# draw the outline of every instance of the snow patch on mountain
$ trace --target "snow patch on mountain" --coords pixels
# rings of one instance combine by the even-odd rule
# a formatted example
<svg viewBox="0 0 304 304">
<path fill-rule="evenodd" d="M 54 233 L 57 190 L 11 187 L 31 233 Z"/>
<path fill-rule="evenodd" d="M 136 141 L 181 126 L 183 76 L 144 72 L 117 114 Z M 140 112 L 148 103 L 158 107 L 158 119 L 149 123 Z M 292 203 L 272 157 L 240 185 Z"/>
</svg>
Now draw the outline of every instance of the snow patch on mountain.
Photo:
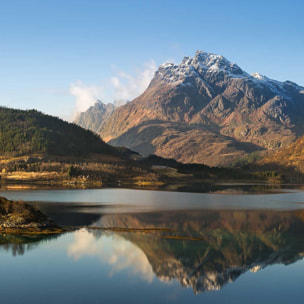
<svg viewBox="0 0 304 304">
<path fill-rule="evenodd" d="M 221 55 L 214 54 L 201 51 L 197 51 L 193 58 L 187 56 L 183 58 L 182 62 L 178 65 L 171 63 L 165 63 L 161 65 L 155 75 L 157 79 L 167 84 L 185 86 L 195 85 L 195 83 L 199 78 L 207 87 L 210 77 L 214 79 L 217 75 L 221 75 L 227 79 L 243 79 L 244 81 L 253 83 L 258 87 L 263 88 L 267 88 L 275 94 L 286 99 L 290 99 L 286 86 L 292 86 L 297 91 L 301 93 L 304 91 L 303 87 L 301 87 L 291 82 L 280 82 L 269 78 L 256 72 L 250 75 L 244 71 L 236 64 L 231 62 Z"/>
<path fill-rule="evenodd" d="M 257 72 L 255 72 L 251 74 L 251 76 L 259 80 L 264 80 L 265 78 L 266 77 Z"/>
</svg>

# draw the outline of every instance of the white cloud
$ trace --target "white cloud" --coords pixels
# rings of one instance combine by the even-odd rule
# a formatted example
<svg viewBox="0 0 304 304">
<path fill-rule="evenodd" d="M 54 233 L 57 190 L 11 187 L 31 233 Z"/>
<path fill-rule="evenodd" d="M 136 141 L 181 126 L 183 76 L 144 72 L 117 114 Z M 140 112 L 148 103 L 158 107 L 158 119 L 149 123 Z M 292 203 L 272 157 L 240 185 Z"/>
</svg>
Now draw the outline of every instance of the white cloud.
<svg viewBox="0 0 304 304">
<path fill-rule="evenodd" d="M 81 112 L 86 110 L 96 102 L 96 100 L 101 98 L 104 94 L 104 88 L 102 85 L 98 86 L 86 85 L 80 81 L 75 82 L 77 83 L 72 83 L 70 87 L 70 94 L 74 96 L 76 98 L 75 103 L 76 112 Z"/>
<path fill-rule="evenodd" d="M 113 77 L 112 76 L 111 81 L 114 87 L 119 87 L 120 83 L 120 81 L 118 77 Z"/>
<path fill-rule="evenodd" d="M 150 62 L 146 63 L 143 70 L 136 69 L 135 75 L 128 74 L 123 71 L 117 71 L 115 76 L 111 78 L 111 82 L 114 88 L 114 100 L 118 100 L 120 99 L 127 100 L 131 100 L 135 98 L 141 94 L 146 89 L 150 82 L 153 77 L 155 71 L 156 71 L 157 67 L 154 61 L 152 59 Z"/>
<path fill-rule="evenodd" d="M 86 110 L 95 103 L 97 99 L 99 99 L 106 103 L 109 102 L 113 102 L 116 100 L 131 100 L 142 94 L 149 84 L 157 68 L 156 63 L 152 60 L 146 63 L 142 69 L 135 69 L 134 74 L 130 74 L 118 69 L 114 70 L 114 75 L 104 82 L 103 85 L 86 85 L 80 80 L 70 85 L 70 94 L 75 97 L 75 112 L 78 113 Z"/>
</svg>

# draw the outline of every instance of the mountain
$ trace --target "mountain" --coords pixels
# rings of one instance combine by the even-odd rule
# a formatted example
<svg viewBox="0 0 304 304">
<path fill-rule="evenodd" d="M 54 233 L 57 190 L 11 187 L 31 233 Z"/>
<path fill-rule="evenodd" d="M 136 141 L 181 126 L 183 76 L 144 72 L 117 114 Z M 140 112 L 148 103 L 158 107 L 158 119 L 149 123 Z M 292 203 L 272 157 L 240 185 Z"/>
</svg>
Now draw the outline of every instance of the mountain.
<svg viewBox="0 0 304 304">
<path fill-rule="evenodd" d="M 103 142 L 99 136 L 74 124 L 66 122 L 58 118 L 50 116 L 34 110 L 19 110 L 0 107 L 0 152 L 2 156 L 7 155 L 18 156 L 36 153 L 58 155 L 79 156 L 91 153 L 96 153 L 111 154 L 118 153 L 115 148 Z"/>
<path fill-rule="evenodd" d="M 237 65 L 228 61 L 224 56 L 197 51 L 193 58 L 185 57 L 179 65 L 167 63 L 160 66 L 150 84 L 144 93 L 129 103 L 114 110 L 112 114 L 102 121 L 102 127 L 98 130 L 105 141 L 113 145 L 125 146 L 145 155 L 154 154 L 167 158 L 174 158 L 178 161 L 192 163 L 201 163 L 213 166 L 226 166 L 254 151 L 274 150 L 292 143 L 298 136 L 303 134 L 303 127 L 302 116 L 304 112 L 304 88 L 290 81 L 281 82 L 268 78 L 257 73 L 250 75 L 244 71 Z"/>
<path fill-rule="evenodd" d="M 87 111 L 79 113 L 75 120 L 75 123 L 82 127 L 86 129 L 91 130 L 96 133 L 100 133 L 105 123 L 114 111 L 117 108 L 127 103 L 127 101 L 123 100 L 116 100 L 112 103 L 104 104 L 101 100 L 97 100 L 95 104 L 88 109 Z"/>
<path fill-rule="evenodd" d="M 84 128 L 87 129 L 91 130 L 97 133 L 99 133 L 107 119 L 108 119 L 113 112 L 115 108 L 113 104 L 112 103 L 104 104 L 101 100 L 96 100 L 98 101 L 85 112 L 83 112 L 79 113 L 75 120 L 75 123 Z"/>
</svg>

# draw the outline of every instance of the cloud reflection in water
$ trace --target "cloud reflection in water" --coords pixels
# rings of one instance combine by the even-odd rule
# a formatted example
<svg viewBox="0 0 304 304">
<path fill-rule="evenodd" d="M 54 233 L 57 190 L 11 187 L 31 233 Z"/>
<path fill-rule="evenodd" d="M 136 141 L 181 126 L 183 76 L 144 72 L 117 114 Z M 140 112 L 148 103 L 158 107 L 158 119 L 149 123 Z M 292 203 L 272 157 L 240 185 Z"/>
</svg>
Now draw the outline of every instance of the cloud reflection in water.
<svg viewBox="0 0 304 304">
<path fill-rule="evenodd" d="M 112 267 L 109 275 L 111 276 L 123 270 L 128 270 L 133 275 L 140 275 L 141 278 L 148 282 L 152 282 L 154 276 L 152 268 L 145 254 L 140 249 L 130 242 L 115 234 L 111 233 L 104 233 L 98 238 L 92 233 L 84 229 L 74 232 L 74 242 L 68 246 L 67 252 L 68 256 L 76 260 L 89 256 L 98 258 L 101 262 L 106 263 Z"/>
</svg>

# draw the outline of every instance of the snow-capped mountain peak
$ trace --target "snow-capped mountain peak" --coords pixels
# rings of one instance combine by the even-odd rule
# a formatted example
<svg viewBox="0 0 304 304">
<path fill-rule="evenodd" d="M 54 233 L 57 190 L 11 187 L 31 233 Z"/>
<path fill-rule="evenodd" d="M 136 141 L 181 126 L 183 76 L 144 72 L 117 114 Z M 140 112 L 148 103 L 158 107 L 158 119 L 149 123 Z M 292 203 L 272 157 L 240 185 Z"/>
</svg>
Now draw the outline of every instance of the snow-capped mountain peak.
<svg viewBox="0 0 304 304">
<path fill-rule="evenodd" d="M 246 77 L 248 76 L 239 66 L 234 63 L 232 63 L 224 57 L 224 56 L 211 53 L 207 53 L 202 51 L 197 51 L 193 60 L 194 65 L 198 65 L 202 67 L 202 68 L 206 68 L 210 71 L 222 71 L 232 75 L 230 76 L 242 76 Z"/>
<path fill-rule="evenodd" d="M 225 82 L 228 86 L 228 82 L 242 80 L 246 83 L 254 84 L 256 87 L 268 89 L 275 96 L 281 96 L 288 100 L 290 99 L 288 92 L 287 94 L 288 87 L 293 87 L 294 90 L 299 92 L 304 90 L 303 88 L 295 84 L 288 82 L 281 82 L 269 78 L 256 72 L 250 75 L 244 71 L 236 64 L 232 63 L 223 56 L 211 53 L 207 53 L 203 51 L 197 51 L 194 57 L 184 57 L 181 63 L 178 65 L 171 63 L 163 63 L 155 74 L 155 80 L 166 84 L 186 86 L 194 85 L 198 82 L 204 83 L 208 87 L 218 83 L 222 86 L 220 83 Z"/>
<path fill-rule="evenodd" d="M 194 57 L 184 57 L 182 61 L 178 66 L 172 63 L 165 63 L 161 65 L 155 75 L 159 79 L 167 83 L 184 82 L 187 78 L 192 77 L 198 77 L 202 80 L 207 79 L 206 74 L 217 74 L 222 73 L 224 76 L 234 78 L 247 78 L 250 76 L 245 72 L 237 65 L 231 62 L 221 55 L 211 53 L 207 53 L 202 51 L 197 51 Z"/>
</svg>

